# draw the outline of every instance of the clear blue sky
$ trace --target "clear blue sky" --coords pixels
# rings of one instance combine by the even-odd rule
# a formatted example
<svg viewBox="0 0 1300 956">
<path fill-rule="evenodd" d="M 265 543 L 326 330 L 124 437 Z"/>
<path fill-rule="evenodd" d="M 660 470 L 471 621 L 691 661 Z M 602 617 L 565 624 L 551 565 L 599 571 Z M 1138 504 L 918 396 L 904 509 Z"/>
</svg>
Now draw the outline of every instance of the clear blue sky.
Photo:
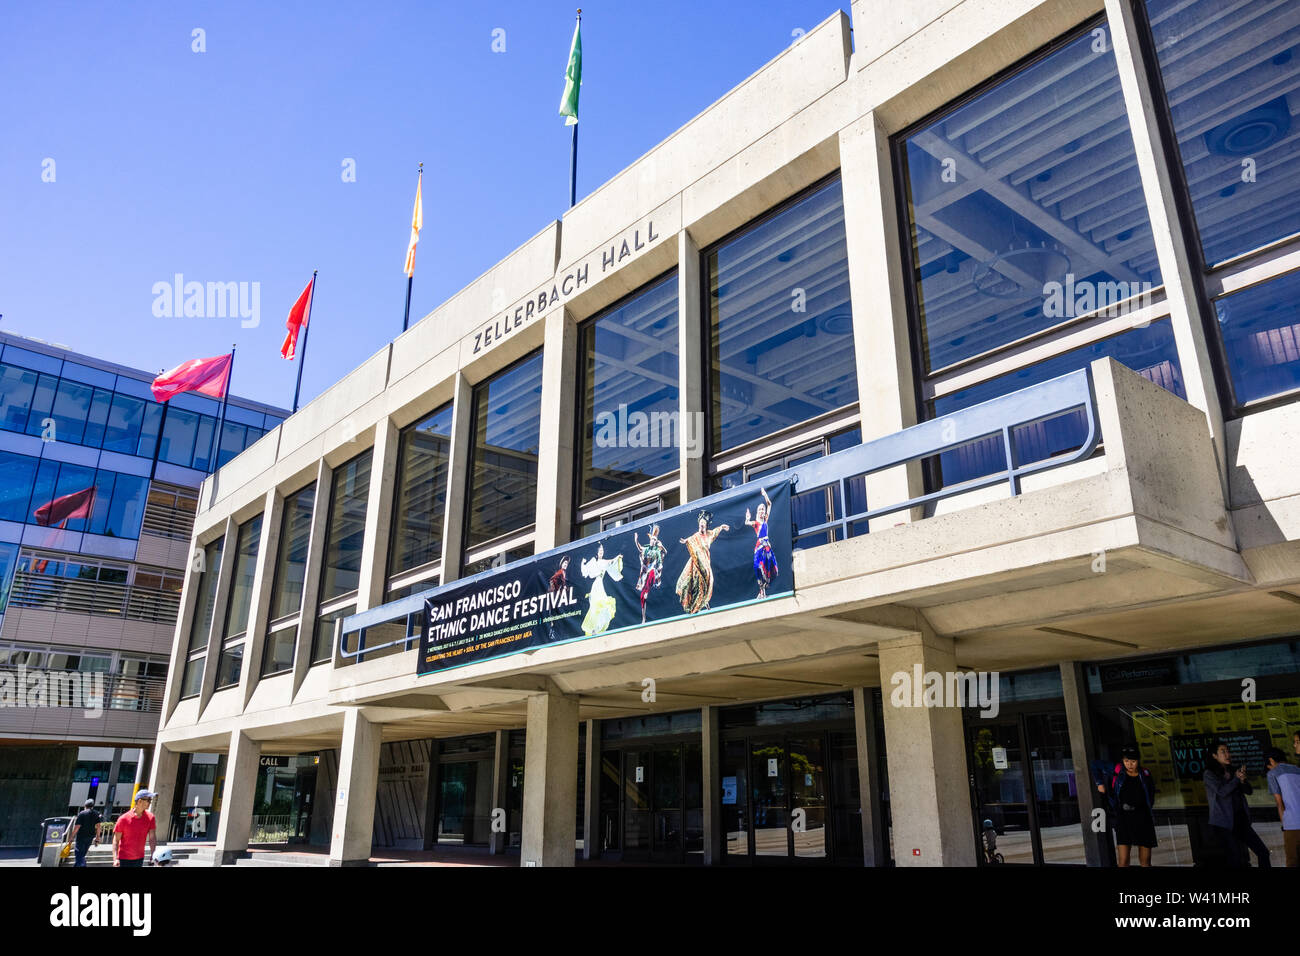
<svg viewBox="0 0 1300 956">
<path fill-rule="evenodd" d="M 0 328 L 150 371 L 239 346 L 233 392 L 288 407 L 296 366 L 279 358 L 285 316 L 314 269 L 321 270 L 302 394 L 305 404 L 400 332 L 406 281 L 402 271 L 418 162 L 425 162 L 424 213 L 411 316 L 421 317 L 564 211 L 568 196 L 569 132 L 557 112 L 577 4 L 552 0 L 503 3 L 388 2 L 4 2 L 0 19 Z M 579 195 L 592 191 L 781 51 L 797 29 L 809 30 L 839 8 L 833 0 L 769 3 L 588 1 L 584 6 Z M 177 273 L 189 281 L 260 282 L 260 326 L 244 329 L 237 318 L 156 318 L 152 287 Z M 355 159 L 356 182 L 342 182 L 343 160 Z M 204 29 L 205 53 L 192 52 L 194 28 Z M 504 30 L 505 53 L 492 52 L 494 29 Z M 41 180 L 52 158 L 54 182 Z"/>
</svg>

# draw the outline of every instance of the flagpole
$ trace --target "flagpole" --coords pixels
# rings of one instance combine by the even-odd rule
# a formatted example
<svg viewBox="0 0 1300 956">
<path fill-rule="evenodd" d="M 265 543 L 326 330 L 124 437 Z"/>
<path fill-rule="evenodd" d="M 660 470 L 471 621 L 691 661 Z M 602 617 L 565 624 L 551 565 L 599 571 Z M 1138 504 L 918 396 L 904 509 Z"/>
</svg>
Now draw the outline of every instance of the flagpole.
<svg viewBox="0 0 1300 956">
<path fill-rule="evenodd" d="M 167 414 L 170 405 L 170 401 L 162 403 L 163 412 L 161 417 L 152 460 L 150 476 L 150 481 L 154 481 L 164 431 Z M 160 377 L 166 370 L 160 370 Z"/>
<path fill-rule="evenodd" d="M 218 466 L 220 451 L 220 447 L 224 426 L 227 405 L 233 374 L 233 364 L 236 346 L 232 343 L 231 362 L 227 374 L 226 386 L 224 392 L 219 417 L 219 421 L 215 439 L 215 445 L 210 464 L 209 476 L 214 474 Z"/>
<path fill-rule="evenodd" d="M 405 309 L 403 323 L 403 332 L 407 331 L 409 326 L 409 319 L 413 280 L 413 261 L 412 264 L 412 272 L 408 279 L 408 283 L 406 292 Z M 419 165 L 418 174 L 420 178 L 419 183 L 422 179 L 422 173 L 423 165 L 422 161 Z"/>
<path fill-rule="evenodd" d="M 299 365 L 297 372 L 297 378 L 292 409 L 293 414 L 298 410 L 303 369 L 307 347 L 307 339 L 309 334 L 311 310 L 314 304 L 314 295 L 317 270 L 314 269 L 307 311 L 307 323 L 303 328 L 303 336 L 302 349 L 298 356 Z M 409 291 L 408 293 L 408 309 L 409 307 Z"/>
<path fill-rule="evenodd" d="M 576 121 L 572 127 L 571 154 L 570 181 L 570 209 L 576 204 L 576 182 L 578 135 L 578 125 Z M 576 18 L 579 25 L 581 20 L 581 8 L 578 8 Z"/>
</svg>

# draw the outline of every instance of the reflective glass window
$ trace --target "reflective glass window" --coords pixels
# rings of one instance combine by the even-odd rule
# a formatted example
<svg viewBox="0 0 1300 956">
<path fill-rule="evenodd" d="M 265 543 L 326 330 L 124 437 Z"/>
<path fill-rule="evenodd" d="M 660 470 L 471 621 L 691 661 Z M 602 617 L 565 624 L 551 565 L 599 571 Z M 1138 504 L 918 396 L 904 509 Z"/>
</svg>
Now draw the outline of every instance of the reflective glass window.
<svg viewBox="0 0 1300 956">
<path fill-rule="evenodd" d="M 301 608 L 316 485 L 312 484 L 286 499 L 274 579 L 275 583 L 270 604 L 270 616 L 272 620 L 298 612 Z"/>
<path fill-rule="evenodd" d="M 242 671 L 242 665 L 244 653 L 244 644 L 241 642 L 222 649 L 219 655 L 216 688 L 220 689 L 238 684 Z"/>
<path fill-rule="evenodd" d="M 195 573 L 197 592 L 194 614 L 192 620 L 188 649 L 192 652 L 206 648 L 214 612 L 217 579 L 219 574 L 223 551 L 224 538 L 219 538 L 204 547 L 201 553 L 202 563 Z"/>
<path fill-rule="evenodd" d="M 186 662 L 183 676 L 180 696 L 184 698 L 196 696 L 200 694 L 205 659 L 203 655 Z"/>
<path fill-rule="evenodd" d="M 26 430 L 27 434 L 40 435 L 46 427 L 45 421 L 50 415 L 58 385 L 58 380 L 57 376 L 41 373 L 38 379 L 30 407 Z"/>
<path fill-rule="evenodd" d="M 144 415 L 145 401 L 119 393 L 114 393 L 106 422 L 103 449 L 126 454 L 136 454 Z M 152 447 L 148 450 L 152 455 Z"/>
<path fill-rule="evenodd" d="M 841 186 L 838 179 L 818 188 L 715 248 L 706 256 L 711 362 L 712 439 L 714 451 L 735 447 L 858 400 L 847 255 Z"/>
<path fill-rule="evenodd" d="M 355 613 L 355 605 L 350 605 L 344 608 L 325 614 L 320 615 L 317 619 L 313 640 L 312 664 L 332 661 L 335 636 L 336 622 Z"/>
<path fill-rule="evenodd" d="M 82 443 L 91 447 L 100 447 L 105 435 L 105 428 L 113 396 L 112 392 L 99 388 L 95 388 L 87 418 Z"/>
<path fill-rule="evenodd" d="M 320 600 L 325 601 L 356 589 L 358 585 L 370 478 L 372 452 L 368 450 L 333 471 L 328 527 L 321 579 Z"/>
<path fill-rule="evenodd" d="M 0 365 L 0 427 L 6 430 L 22 432 L 25 428 L 31 403 L 38 377 L 38 373 L 10 365 Z"/>
<path fill-rule="evenodd" d="M 921 355 L 926 373 L 943 368 L 1074 318 L 1149 292 L 1161 279 L 1108 27 L 1104 23 L 1084 28 L 1080 35 L 902 139 L 900 184 L 906 191 L 916 308 L 919 312 Z"/>
<path fill-rule="evenodd" d="M 677 278 L 675 272 L 581 327 L 579 351 L 583 378 L 579 454 L 580 494 L 584 503 L 676 470 L 679 466 L 679 394 Z"/>
<path fill-rule="evenodd" d="M 221 433 L 219 466 L 223 466 L 239 454 L 249 444 L 248 437 L 248 426 L 227 420 L 221 427 Z"/>
<path fill-rule="evenodd" d="M 166 411 L 159 453 L 159 460 L 186 467 L 190 466 L 194 456 L 194 449 L 199 417 L 198 413 L 187 411 L 178 407 L 169 407 Z"/>
<path fill-rule="evenodd" d="M 247 630 L 262 524 L 262 515 L 258 515 L 240 526 L 238 530 L 230 588 L 224 637 L 242 636 Z"/>
<path fill-rule="evenodd" d="M 466 547 L 470 547 L 533 524 L 535 519 L 542 377 L 542 352 L 538 352 L 477 387 L 474 392 L 474 437 L 471 458 Z"/>
<path fill-rule="evenodd" d="M 28 507 L 31 496 L 39 462 L 34 458 L 6 451 L 0 451 L 0 519 L 19 522 L 28 522 L 30 513 Z"/>
<path fill-rule="evenodd" d="M 296 624 L 270 633 L 266 637 L 262 670 L 262 676 L 284 672 L 292 668 L 298 629 Z"/>
<path fill-rule="evenodd" d="M 1237 403 L 1242 404 L 1300 388 L 1300 312 L 1296 304 L 1300 299 L 1300 272 L 1295 272 L 1217 300 L 1215 306 Z"/>
<path fill-rule="evenodd" d="M 441 557 L 453 407 L 449 404 L 403 432 L 400 450 L 395 522 L 391 542 L 390 575 L 437 560 Z"/>
<path fill-rule="evenodd" d="M 140 530 L 147 498 L 148 480 L 144 477 L 122 474 L 118 474 L 114 484 L 112 504 L 108 514 L 105 534 L 126 538 L 138 538 Z"/>
<path fill-rule="evenodd" d="M 43 428 L 42 433 L 61 441 L 77 443 L 82 442 L 94 389 L 90 386 L 64 379 L 59 383 L 50 416 L 53 420 L 54 432 L 46 432 Z"/>
<path fill-rule="evenodd" d="M 1292 2 L 1225 2 L 1221 0 L 1147 0 L 1146 6 L 1163 83 L 1206 262 L 1217 263 L 1300 231 L 1300 152 L 1295 145 L 1300 126 L 1294 115 L 1300 108 L 1300 4 Z"/>
<path fill-rule="evenodd" d="M 1081 368 L 1100 358 L 1111 357 L 1181 398 L 1186 399 L 1171 324 L 1166 320 L 1107 339 L 945 396 L 932 402 L 933 417 L 940 417 Z M 1080 446 L 1086 434 L 1086 424 L 1082 411 L 1021 427 L 1013 432 L 1019 460 L 1027 464 L 1067 452 Z M 991 437 L 940 455 L 943 485 L 951 485 L 1005 469 L 1006 465 L 1001 438 Z"/>
</svg>

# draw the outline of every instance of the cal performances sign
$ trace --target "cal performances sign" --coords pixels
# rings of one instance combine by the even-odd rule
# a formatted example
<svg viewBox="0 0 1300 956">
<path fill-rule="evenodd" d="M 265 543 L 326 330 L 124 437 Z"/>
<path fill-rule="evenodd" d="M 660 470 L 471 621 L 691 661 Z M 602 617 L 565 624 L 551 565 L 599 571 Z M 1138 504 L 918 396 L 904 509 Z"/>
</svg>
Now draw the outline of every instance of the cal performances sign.
<svg viewBox="0 0 1300 956">
<path fill-rule="evenodd" d="M 509 567 L 431 592 L 425 600 L 418 674 L 425 674 L 529 649 L 613 632 L 792 593 L 790 485 L 785 480 L 765 487 L 753 484 L 638 521 Z"/>
</svg>

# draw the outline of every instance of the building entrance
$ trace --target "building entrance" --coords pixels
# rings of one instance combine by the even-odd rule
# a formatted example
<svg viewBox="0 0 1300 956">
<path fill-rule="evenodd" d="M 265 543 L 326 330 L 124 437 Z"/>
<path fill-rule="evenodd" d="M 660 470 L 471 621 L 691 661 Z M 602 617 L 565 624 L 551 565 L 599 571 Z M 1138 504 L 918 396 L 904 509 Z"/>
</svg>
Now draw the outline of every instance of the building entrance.
<svg viewBox="0 0 1300 956">
<path fill-rule="evenodd" d="M 967 753 L 978 859 L 985 865 L 984 822 L 989 820 L 996 835 L 996 850 L 1007 864 L 1086 863 L 1078 800 L 1078 784 L 1074 772 L 1065 713 L 1055 711 L 1021 714 L 997 720 L 967 719 Z"/>
<path fill-rule="evenodd" d="M 291 809 L 291 825 L 289 837 L 289 844 L 304 844 L 310 842 L 313 802 L 317 780 L 317 765 L 306 767 L 299 767 L 295 774 L 294 793 Z"/>
<path fill-rule="evenodd" d="M 640 742 L 622 749 L 603 749 L 601 761 L 599 836 L 601 854 L 619 855 L 626 862 L 681 863 L 703 859 L 703 804 L 702 751 L 698 739 L 659 743 Z"/>
</svg>

